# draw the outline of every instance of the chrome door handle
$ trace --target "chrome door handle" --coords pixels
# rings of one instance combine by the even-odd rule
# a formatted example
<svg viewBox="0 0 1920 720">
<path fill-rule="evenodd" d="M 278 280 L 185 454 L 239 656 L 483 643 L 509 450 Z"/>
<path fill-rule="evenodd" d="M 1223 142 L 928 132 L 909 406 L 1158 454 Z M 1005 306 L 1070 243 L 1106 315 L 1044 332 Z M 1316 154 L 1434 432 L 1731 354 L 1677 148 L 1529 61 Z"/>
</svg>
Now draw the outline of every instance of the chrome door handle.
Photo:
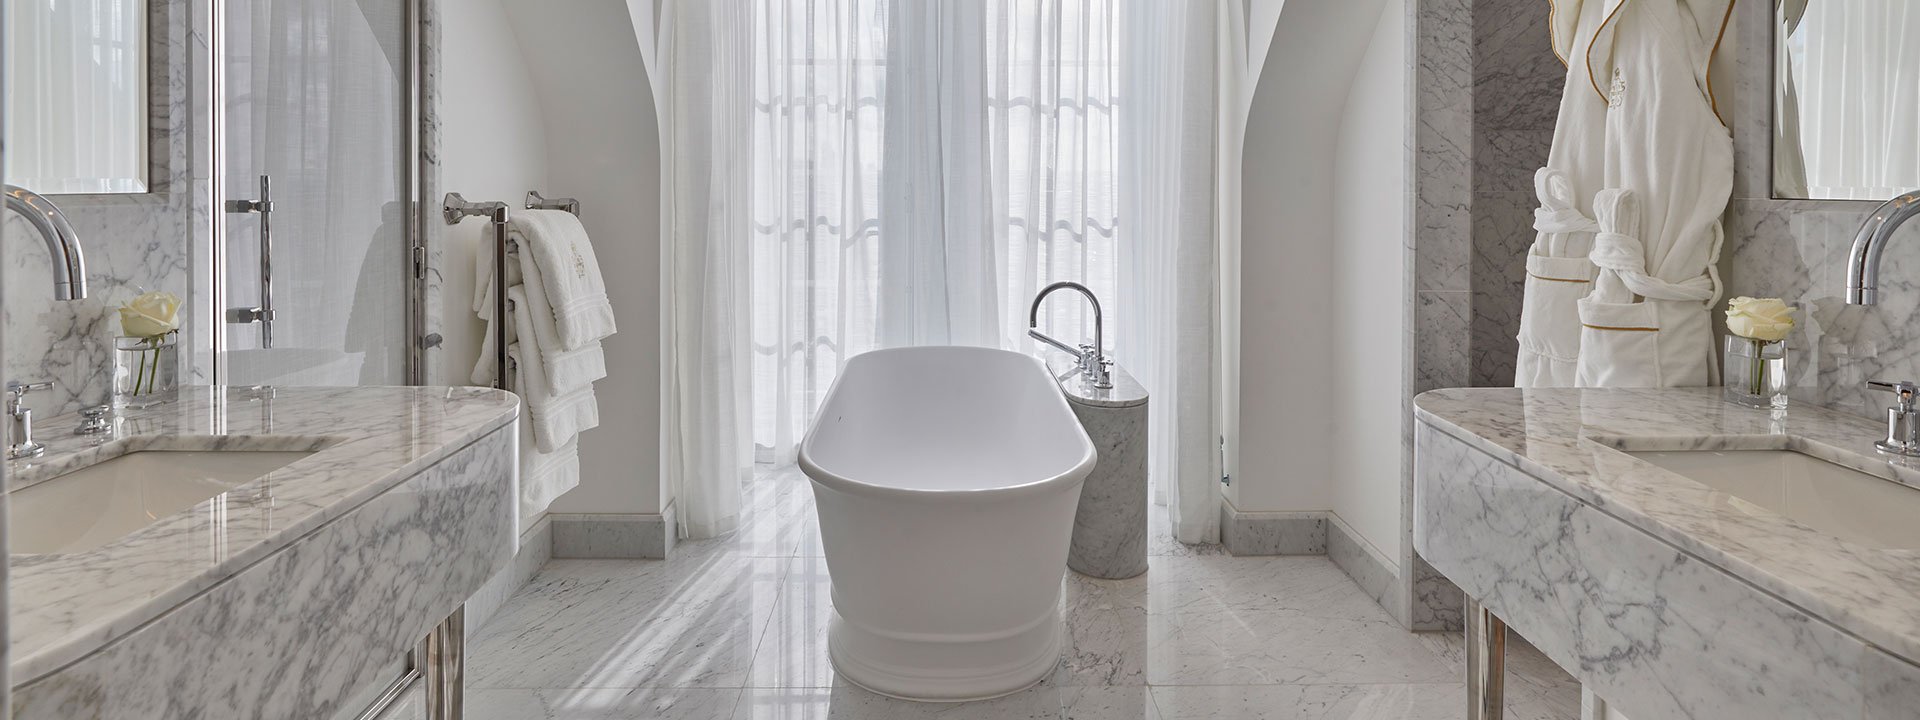
<svg viewBox="0 0 1920 720">
<path fill-rule="evenodd" d="M 259 196 L 257 200 L 235 200 L 228 203 L 227 211 L 231 213 L 256 213 L 260 215 L 259 232 L 260 269 L 259 274 L 259 305 L 255 307 L 239 308 L 228 308 L 226 322 L 234 324 L 250 324 L 256 322 L 261 324 L 261 348 L 273 348 L 272 324 L 274 319 L 274 309 L 272 289 L 272 217 L 273 209 L 271 176 L 261 174 Z"/>
</svg>

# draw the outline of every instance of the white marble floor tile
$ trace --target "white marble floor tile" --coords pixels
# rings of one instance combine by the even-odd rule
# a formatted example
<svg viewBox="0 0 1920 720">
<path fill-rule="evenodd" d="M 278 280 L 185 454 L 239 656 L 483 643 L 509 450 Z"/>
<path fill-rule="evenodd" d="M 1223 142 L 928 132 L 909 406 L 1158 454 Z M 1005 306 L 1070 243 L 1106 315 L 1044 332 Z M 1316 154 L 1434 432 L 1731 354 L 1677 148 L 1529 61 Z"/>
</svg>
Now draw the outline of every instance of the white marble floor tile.
<svg viewBox="0 0 1920 720">
<path fill-rule="evenodd" d="M 879 696 L 853 686 L 830 688 L 792 689 L 749 689 L 741 699 L 732 718 L 738 720 L 1160 720 L 1147 687 L 1115 688 L 1038 687 L 993 700 L 964 703 L 918 703 Z"/>
<path fill-rule="evenodd" d="M 1162 508 L 1154 507 L 1152 565 L 1145 577 L 1100 581 L 1067 573 L 1061 592 L 1067 644 L 1058 670 L 1038 687 L 1008 697 L 979 703 L 920 704 L 879 697 L 836 678 L 825 648 L 833 601 L 809 486 L 797 471 L 763 475 L 747 492 L 741 530 L 730 537 L 682 544 L 670 561 L 554 561 L 510 602 L 469 647 L 470 714 L 478 718 L 712 718 L 760 719 L 894 718 L 1148 720 L 1262 718 L 1458 718 L 1465 712 L 1459 637 L 1407 633 L 1324 557 L 1231 557 L 1212 546 L 1185 546 L 1171 540 Z M 1510 654 L 1509 716 L 1518 720 L 1570 720 L 1578 716 L 1578 685 L 1522 642 Z"/>
<path fill-rule="evenodd" d="M 1465 716 L 1466 700 L 1463 684 L 1438 683 L 1420 684 L 1227 686 L 1155 687 L 1151 693 L 1165 720 L 1455 720 Z"/>
<path fill-rule="evenodd" d="M 480 690 L 467 693 L 465 700 L 465 717 L 469 720 L 713 720 L 731 717 L 743 692 L 738 689 L 643 688 L 637 689 Z"/>
<path fill-rule="evenodd" d="M 770 618 L 787 566 L 785 558 L 757 558 L 715 553 L 664 561 L 555 560 L 547 565 L 475 639 L 469 657 L 469 686 L 489 688 L 743 687 L 758 639 Z"/>
<path fill-rule="evenodd" d="M 1324 556 L 1241 557 L 1225 556 L 1198 556 L 1167 563 L 1159 572 L 1149 572 L 1147 609 L 1155 614 L 1288 610 L 1316 618 L 1392 621 L 1390 617 L 1337 566 Z"/>
<path fill-rule="evenodd" d="M 1316 617 L 1292 611 L 1242 611 L 1221 613 L 1149 615 L 1146 654 L 1148 684 L 1158 685 L 1418 683 L 1459 681 L 1464 675 L 1454 673 L 1412 634 L 1390 621 Z"/>
</svg>

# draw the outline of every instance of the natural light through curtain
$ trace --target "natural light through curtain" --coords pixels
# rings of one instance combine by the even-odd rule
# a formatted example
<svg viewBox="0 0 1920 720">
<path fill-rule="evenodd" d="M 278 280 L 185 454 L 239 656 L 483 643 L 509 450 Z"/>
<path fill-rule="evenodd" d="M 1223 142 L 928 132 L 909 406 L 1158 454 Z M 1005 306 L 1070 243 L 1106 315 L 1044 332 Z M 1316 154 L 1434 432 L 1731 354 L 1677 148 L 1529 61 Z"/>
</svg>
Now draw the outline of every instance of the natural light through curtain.
<svg viewBox="0 0 1920 720">
<path fill-rule="evenodd" d="M 887 0 L 755 0 L 751 20 L 752 46 L 762 51 L 753 61 L 751 288 L 751 364 L 755 460 L 789 463 L 814 411 L 848 358 L 877 347 L 880 188 L 886 83 Z"/>
<path fill-rule="evenodd" d="M 897 5 L 887 0 L 756 0 L 752 7 L 753 77 L 752 384 L 755 457 L 759 462 L 790 463 L 813 414 L 846 359 L 876 347 L 934 343 L 987 344 L 1027 350 L 1027 312 L 1033 295 L 1048 282 L 1069 279 L 1087 284 L 1110 302 L 1116 296 L 1118 43 L 1114 0 L 1005 0 Z M 1092 315 L 1076 296 L 1050 301 L 1041 321 L 1049 332 L 1068 339 L 1092 337 Z M 1122 321 L 1108 308 L 1109 348 L 1122 341 Z M 909 36 L 908 47 L 889 43 L 893 34 Z"/>
</svg>

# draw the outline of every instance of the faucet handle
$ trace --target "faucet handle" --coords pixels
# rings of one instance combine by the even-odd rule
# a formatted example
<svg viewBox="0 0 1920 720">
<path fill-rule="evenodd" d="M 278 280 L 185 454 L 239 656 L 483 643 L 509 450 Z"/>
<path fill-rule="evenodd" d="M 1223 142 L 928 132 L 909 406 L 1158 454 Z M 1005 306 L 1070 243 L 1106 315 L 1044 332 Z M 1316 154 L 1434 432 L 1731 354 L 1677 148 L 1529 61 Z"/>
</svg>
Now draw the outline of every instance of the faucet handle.
<svg viewBox="0 0 1920 720">
<path fill-rule="evenodd" d="M 6 413 L 17 413 L 25 399 L 30 392 L 48 389 L 52 387 L 52 382 L 23 383 L 16 380 L 7 382 L 5 388 L 8 394 L 6 401 Z"/>
<path fill-rule="evenodd" d="M 112 429 L 112 424 L 107 419 L 111 412 L 111 407 L 107 405 L 99 405 L 83 408 L 80 413 L 84 419 L 74 432 L 77 435 L 86 435 L 109 434 Z"/>
<path fill-rule="evenodd" d="M 1911 413 L 1915 411 L 1916 403 L 1916 396 L 1920 394 L 1920 386 L 1910 381 L 1885 381 L 1876 380 L 1865 383 L 1871 388 L 1892 391 L 1896 396 L 1897 407 L 1901 412 Z"/>
<path fill-rule="evenodd" d="M 24 383 L 16 380 L 7 382 L 5 387 L 8 392 L 23 396 L 32 391 L 36 391 L 48 389 L 52 387 L 52 383 L 47 381 L 32 383 Z"/>
</svg>

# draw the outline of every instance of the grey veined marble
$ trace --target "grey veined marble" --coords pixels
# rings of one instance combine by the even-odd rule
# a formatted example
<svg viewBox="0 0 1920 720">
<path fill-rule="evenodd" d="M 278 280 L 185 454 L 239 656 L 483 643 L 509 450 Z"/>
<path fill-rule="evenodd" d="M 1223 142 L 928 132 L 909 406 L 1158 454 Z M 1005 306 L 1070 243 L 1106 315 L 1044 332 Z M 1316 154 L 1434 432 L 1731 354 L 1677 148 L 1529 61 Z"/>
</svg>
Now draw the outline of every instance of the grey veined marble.
<svg viewBox="0 0 1920 720">
<path fill-rule="evenodd" d="M 130 413 L 118 422 L 120 435 L 102 446 L 64 433 L 78 418 L 54 417 L 39 424 L 52 449 L 36 462 L 10 462 L 7 476 L 16 487 L 38 483 L 72 468 L 138 449 L 225 450 L 319 448 L 318 452 L 101 547 L 73 554 L 11 556 L 12 639 L 10 673 L 17 709 L 32 703 L 48 716 L 75 717 L 79 708 L 101 709 L 87 717 L 172 717 L 170 713 L 116 714 L 105 710 L 170 699 L 172 710 L 201 707 L 292 708 L 276 703 L 346 694 L 374 664 L 314 651 L 303 669 L 263 667 L 262 659 L 291 648 L 372 649 L 439 621 L 511 556 L 515 396 L 484 388 L 182 388 L 179 401 Z M 430 578 L 401 593 L 374 596 L 375 578 Z M 157 639 L 179 650 L 171 660 L 135 651 Z M 342 620 L 367 609 L 381 609 L 381 623 L 355 624 Z M 138 688 L 152 690 L 156 697 L 142 700 Z M 307 617 L 318 626 L 287 621 Z"/>
<path fill-rule="evenodd" d="M 1421 556 L 1623 713 L 1632 718 L 1914 717 L 1913 690 L 1920 678 L 1920 557 L 1911 551 L 1870 548 L 1840 540 L 1640 460 L 1615 449 L 1790 449 L 1919 486 L 1920 466 L 1875 455 L 1870 446 L 1880 430 L 1873 422 L 1810 406 L 1774 413 L 1724 404 L 1716 388 L 1650 390 L 1439 390 L 1419 397 L 1414 539 Z"/>
<path fill-rule="evenodd" d="M 1112 389 L 1095 388 L 1084 382 L 1071 364 L 1052 366 L 1070 405 L 1097 450 L 1098 462 L 1083 484 L 1068 560 L 1068 568 L 1091 577 L 1116 579 L 1134 577 L 1148 569 L 1148 519 L 1149 483 L 1147 463 L 1148 396 L 1144 388 L 1127 372 L 1117 366 L 1112 369 Z"/>
</svg>

